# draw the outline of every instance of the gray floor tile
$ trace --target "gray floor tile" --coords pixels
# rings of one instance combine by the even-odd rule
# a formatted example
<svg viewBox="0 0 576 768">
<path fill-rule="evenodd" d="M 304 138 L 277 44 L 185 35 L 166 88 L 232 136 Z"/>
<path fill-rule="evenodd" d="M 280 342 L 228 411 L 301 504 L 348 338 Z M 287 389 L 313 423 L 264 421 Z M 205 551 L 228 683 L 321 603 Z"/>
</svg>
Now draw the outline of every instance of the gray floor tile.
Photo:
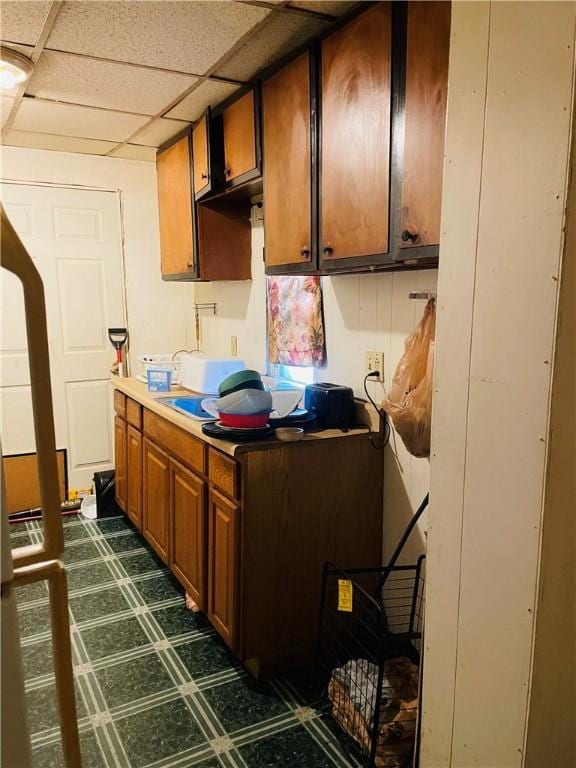
<svg viewBox="0 0 576 768">
<path fill-rule="evenodd" d="M 128 661 L 113 665 L 97 671 L 95 674 L 109 709 L 164 691 L 174 687 L 172 680 L 159 658 L 157 653 L 153 652 Z"/>
<path fill-rule="evenodd" d="M 112 587 L 104 587 L 97 592 L 70 598 L 69 602 L 72 613 L 76 622 L 79 623 L 106 616 L 111 615 L 128 610 L 130 606 L 119 587 L 114 586 Z"/>
<path fill-rule="evenodd" d="M 219 720 L 227 732 L 233 732 L 246 727 L 260 725 L 265 721 L 282 714 L 286 714 L 289 710 L 287 706 L 270 686 L 257 683 L 251 679 L 245 678 L 222 685 L 218 685 L 205 691 L 204 695 Z"/>
<path fill-rule="evenodd" d="M 104 625 L 88 629 L 80 629 L 80 635 L 87 649 L 88 655 L 91 661 L 96 661 L 115 654 L 149 644 L 149 639 L 136 618 L 130 617 L 108 623 Z"/>
<path fill-rule="evenodd" d="M 133 768 L 141 768 L 154 760 L 166 758 L 193 747 L 206 740 L 190 711 L 181 698 L 115 721 L 115 725 Z"/>
</svg>

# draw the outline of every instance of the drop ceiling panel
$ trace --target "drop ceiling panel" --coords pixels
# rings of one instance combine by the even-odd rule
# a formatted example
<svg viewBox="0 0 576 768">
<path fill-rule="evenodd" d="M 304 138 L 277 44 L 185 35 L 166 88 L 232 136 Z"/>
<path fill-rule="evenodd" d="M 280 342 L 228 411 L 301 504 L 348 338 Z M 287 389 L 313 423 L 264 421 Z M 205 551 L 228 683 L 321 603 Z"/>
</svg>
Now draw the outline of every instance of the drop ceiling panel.
<svg viewBox="0 0 576 768">
<path fill-rule="evenodd" d="M 243 36 L 271 13 L 269 9 L 230 2 L 175 2 L 171 0 L 142 2 L 126 2 L 122 0 L 93 0 L 89 2 L 64 2 L 47 43 L 47 47 L 135 63 L 145 64 L 190 73 L 202 74 L 215 63 Z"/>
<path fill-rule="evenodd" d="M 166 115 L 169 117 L 183 119 L 185 120 L 194 121 L 198 119 L 208 106 L 215 106 L 226 99 L 241 87 L 236 85 L 207 80 L 202 83 L 197 87 Z"/>
<path fill-rule="evenodd" d="M 349 2 L 345 0 L 322 0 L 310 1 L 292 0 L 288 3 L 289 7 L 293 7 L 325 14 L 337 17 L 342 15 L 359 3 L 355 2 Z"/>
<path fill-rule="evenodd" d="M 89 154 L 104 155 L 114 148 L 115 144 L 111 142 L 40 133 L 15 130 L 11 130 L 4 142 L 8 145 L 27 148 L 51 150 L 66 152 Z"/>
<path fill-rule="evenodd" d="M 15 130 L 33 131 L 39 133 L 47 133 L 59 135 L 120 142 L 124 140 L 146 123 L 147 117 L 103 110 L 80 106 L 38 101 L 34 99 L 24 99 L 18 110 L 13 126 Z"/>
<path fill-rule="evenodd" d="M 151 162 L 155 162 L 156 156 L 156 148 L 131 144 L 126 144 L 111 152 L 109 156 L 115 158 L 135 160 Z"/>
<path fill-rule="evenodd" d="M 157 147 L 170 139 L 188 126 L 187 122 L 176 120 L 160 118 L 131 138 L 130 143 L 138 145 L 143 145 L 151 147 Z"/>
<path fill-rule="evenodd" d="M 197 78 L 138 67 L 131 65 L 112 63 L 57 53 L 43 52 L 27 90 L 27 94 L 55 100 L 151 115 L 157 115 L 167 105 L 196 82 Z"/>
<path fill-rule="evenodd" d="M 227 61 L 215 71 L 216 75 L 233 79 L 248 80 L 254 76 L 259 70 L 304 44 L 316 36 L 330 28 L 331 23 L 316 18 L 293 14 L 283 13 L 274 13 L 267 23 L 251 37 L 248 44 L 242 47 Z"/>
<path fill-rule="evenodd" d="M 9 115 L 11 110 L 14 103 L 14 99 L 9 96 L 2 95 L 1 99 L 0 118 L 0 127 L 3 128 L 6 121 Z"/>
<path fill-rule="evenodd" d="M 34 46 L 37 42 L 52 3 L 44 0 L 2 0 L 0 11 L 1 32 L 2 40 Z"/>
</svg>

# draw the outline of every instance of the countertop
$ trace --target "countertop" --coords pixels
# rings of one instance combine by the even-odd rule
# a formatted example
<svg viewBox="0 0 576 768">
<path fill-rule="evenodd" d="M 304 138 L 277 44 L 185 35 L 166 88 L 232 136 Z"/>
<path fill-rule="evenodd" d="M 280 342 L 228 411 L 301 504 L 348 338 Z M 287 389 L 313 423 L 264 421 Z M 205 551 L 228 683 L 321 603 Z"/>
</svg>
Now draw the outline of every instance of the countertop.
<svg viewBox="0 0 576 768">
<path fill-rule="evenodd" d="M 216 448 L 222 452 L 232 456 L 257 448 L 259 450 L 281 446 L 298 445 L 304 442 L 310 442 L 329 439 L 349 439 L 355 437 L 367 437 L 369 431 L 364 427 L 355 428 L 346 432 L 336 429 L 329 429 L 310 432 L 305 432 L 303 440 L 298 443 L 288 443 L 277 440 L 274 436 L 264 440 L 238 444 L 225 440 L 216 439 L 204 434 L 202 430 L 202 422 L 198 421 L 179 413 L 166 405 L 157 401 L 161 398 L 184 396 L 190 396 L 196 394 L 187 389 L 172 387 L 171 392 L 153 393 L 149 392 L 145 383 L 139 381 L 135 378 L 125 378 L 113 377 L 111 381 L 113 387 L 139 403 L 146 408 L 170 422 Z M 371 423 L 371 419 L 363 401 L 356 401 L 358 422 L 367 424 Z"/>
</svg>

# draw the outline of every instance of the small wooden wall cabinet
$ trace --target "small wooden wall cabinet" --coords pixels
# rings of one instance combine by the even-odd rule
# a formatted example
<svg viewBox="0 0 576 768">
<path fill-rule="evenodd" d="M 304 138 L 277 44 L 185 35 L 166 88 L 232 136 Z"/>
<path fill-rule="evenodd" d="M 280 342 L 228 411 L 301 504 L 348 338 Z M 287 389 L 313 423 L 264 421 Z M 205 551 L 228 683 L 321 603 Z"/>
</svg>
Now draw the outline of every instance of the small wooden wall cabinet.
<svg viewBox="0 0 576 768">
<path fill-rule="evenodd" d="M 247 445 L 234 457 L 181 428 L 117 390 L 115 390 L 117 502 L 200 607 L 224 641 L 256 678 L 292 669 L 304 669 L 313 666 L 323 566 L 328 558 L 346 567 L 377 566 L 381 560 L 383 454 L 372 447 L 365 432 L 291 444 L 275 442 Z M 141 427 L 133 426 L 139 413 Z M 126 421 L 127 414 L 132 414 L 132 423 Z"/>
<path fill-rule="evenodd" d="M 166 280 L 248 280 L 251 275 L 251 230 L 249 201 L 241 199 L 206 199 L 213 186 L 214 171 L 210 158 L 209 111 L 192 131 L 187 130 L 158 149 L 156 164 L 157 171 L 162 277 Z"/>
</svg>

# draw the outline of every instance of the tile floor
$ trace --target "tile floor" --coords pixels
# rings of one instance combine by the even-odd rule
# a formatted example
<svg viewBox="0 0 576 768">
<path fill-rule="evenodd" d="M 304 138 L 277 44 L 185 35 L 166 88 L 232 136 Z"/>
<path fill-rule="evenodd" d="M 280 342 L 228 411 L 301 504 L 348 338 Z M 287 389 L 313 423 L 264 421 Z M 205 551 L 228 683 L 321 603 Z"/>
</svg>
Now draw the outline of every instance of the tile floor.
<svg viewBox="0 0 576 768">
<path fill-rule="evenodd" d="M 85 768 L 323 768 L 359 766 L 359 762 L 342 746 L 347 742 L 324 712 L 315 709 L 294 680 L 276 679 L 265 685 L 256 685 L 226 649 L 203 616 L 185 610 L 182 589 L 139 534 L 123 517 L 90 522 L 74 516 L 65 522 L 65 562 L 69 569 L 70 610 L 80 735 Z M 54 689 L 46 586 L 42 583 L 20 588 L 17 594 L 35 768 L 57 768 L 63 764 Z M 11 526 L 13 547 L 42 540 L 38 522 Z"/>
</svg>

